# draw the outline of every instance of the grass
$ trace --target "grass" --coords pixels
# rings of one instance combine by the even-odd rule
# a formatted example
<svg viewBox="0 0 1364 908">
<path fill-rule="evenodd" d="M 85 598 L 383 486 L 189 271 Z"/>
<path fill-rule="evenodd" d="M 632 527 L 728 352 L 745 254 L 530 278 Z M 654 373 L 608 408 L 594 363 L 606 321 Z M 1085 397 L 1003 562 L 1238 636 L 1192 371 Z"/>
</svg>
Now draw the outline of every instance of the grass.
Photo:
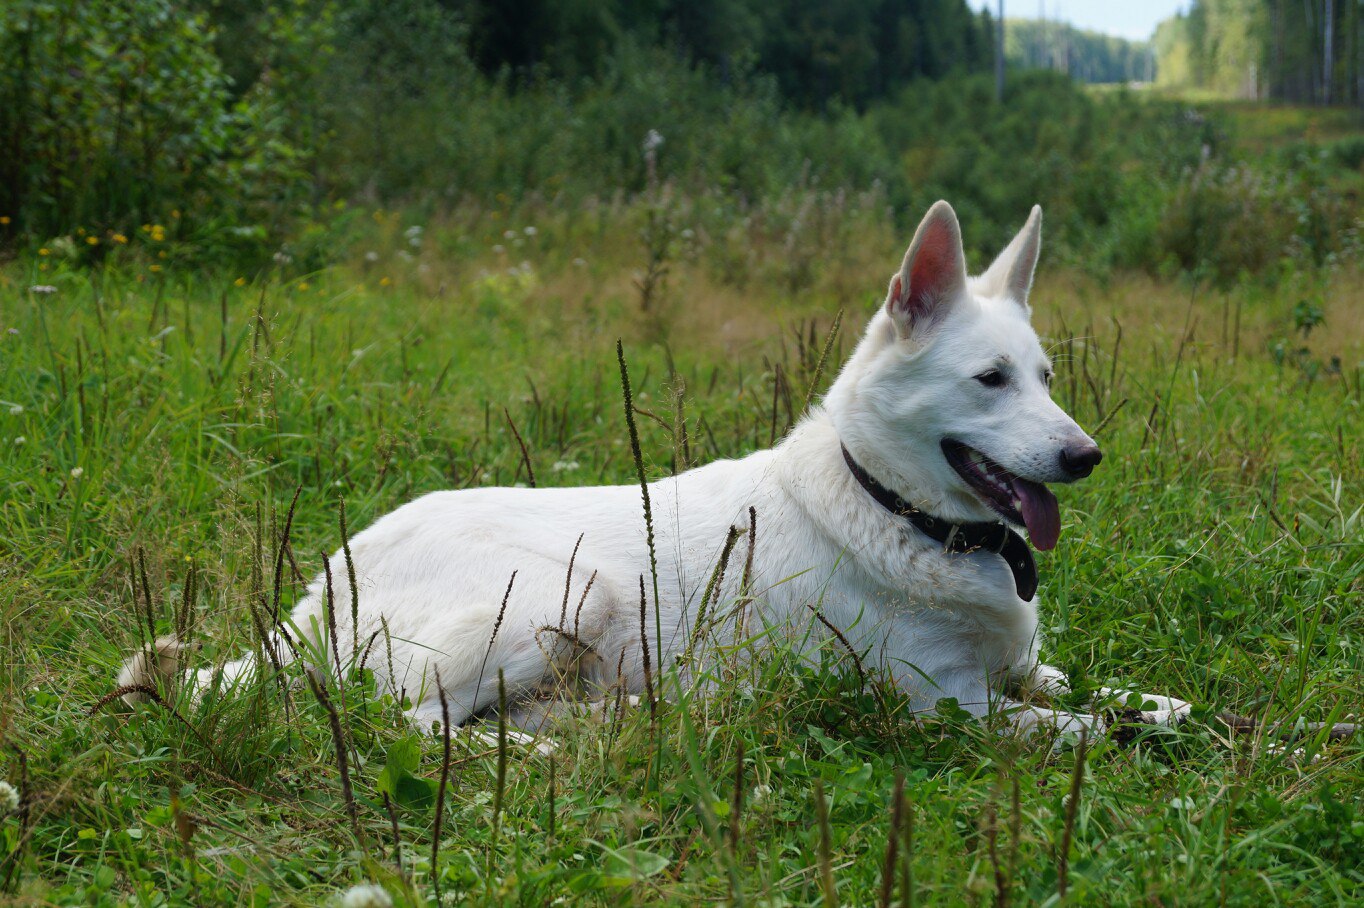
<svg viewBox="0 0 1364 908">
<path fill-rule="evenodd" d="M 381 214 L 347 268 L 291 279 L 148 269 L 132 258 L 90 273 L 23 259 L 0 271 L 0 606 L 5 632 L 0 771 L 23 795 L 19 810 L 0 821 L 0 881 L 22 904 L 322 904 L 359 882 L 380 882 L 398 903 L 542 904 L 560 903 L 911 904 L 1355 904 L 1364 894 L 1364 772 L 1358 740 L 1281 752 L 1254 735 L 1227 739 L 1205 725 L 1135 743 L 1022 742 L 977 728 L 952 711 L 908 719 L 892 692 L 862 686 L 851 657 L 835 643 L 814 666 L 779 653 L 749 660 L 744 647 L 718 654 L 720 693 L 702 700 L 677 692 L 660 666 L 667 703 L 583 721 L 552 759 L 512 745 L 417 735 L 361 672 L 322 691 L 264 680 L 205 702 L 93 709 L 111 690 L 119 661 L 149 635 L 187 624 L 208 665 L 254 646 L 253 612 L 291 601 L 341 539 L 341 501 L 352 532 L 425 490 L 535 480 L 542 486 L 638 481 L 623 417 L 616 338 L 629 361 L 643 461 L 650 476 L 764 447 L 796 417 L 813 381 L 826 386 L 899 260 L 905 238 L 851 202 L 798 234 L 757 218 L 678 238 L 644 312 L 635 280 L 658 261 L 636 234 L 645 212 L 626 206 L 468 210 L 426 227 L 420 249 L 404 240 L 402 217 Z M 1047 655 L 1082 684 L 1116 682 L 1273 720 L 1329 720 L 1364 712 L 1364 515 L 1361 511 L 1361 281 L 1350 268 L 1223 292 L 1125 274 L 1100 282 L 1044 264 L 1033 305 L 1057 362 L 1056 395 L 1102 441 L 1108 457 L 1090 481 L 1060 490 L 1065 524 L 1060 548 L 1040 558 Z M 1304 332 L 1294 310 L 1306 297 L 1323 320 Z M 830 323 L 842 308 L 845 323 L 818 375 Z"/>
</svg>

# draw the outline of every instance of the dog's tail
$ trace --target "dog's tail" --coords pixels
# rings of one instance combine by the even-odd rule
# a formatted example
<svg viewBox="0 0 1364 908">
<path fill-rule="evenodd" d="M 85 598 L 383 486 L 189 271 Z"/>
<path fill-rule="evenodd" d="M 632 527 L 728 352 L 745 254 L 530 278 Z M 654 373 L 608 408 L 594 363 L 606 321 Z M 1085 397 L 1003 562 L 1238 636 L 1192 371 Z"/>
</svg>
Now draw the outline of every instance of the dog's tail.
<svg viewBox="0 0 1364 908">
<path fill-rule="evenodd" d="M 165 690 L 178 679 L 181 673 L 182 657 L 189 648 L 175 636 L 163 636 L 138 650 L 123 663 L 116 682 L 119 688 L 136 688 L 122 695 L 122 700 L 130 706 L 151 699 L 142 689 Z M 191 697 L 195 699 L 214 681 L 214 676 L 220 674 L 224 683 L 234 684 L 255 670 L 256 656 L 249 654 L 218 669 L 205 669 L 192 673 L 188 679 Z"/>
<path fill-rule="evenodd" d="M 135 687 L 159 689 L 176 677 L 184 645 L 174 636 L 162 636 L 149 645 L 145 645 L 123 663 L 116 682 L 119 688 Z M 141 691 L 133 691 L 122 695 L 123 701 L 131 705 L 147 701 L 149 696 Z"/>
</svg>

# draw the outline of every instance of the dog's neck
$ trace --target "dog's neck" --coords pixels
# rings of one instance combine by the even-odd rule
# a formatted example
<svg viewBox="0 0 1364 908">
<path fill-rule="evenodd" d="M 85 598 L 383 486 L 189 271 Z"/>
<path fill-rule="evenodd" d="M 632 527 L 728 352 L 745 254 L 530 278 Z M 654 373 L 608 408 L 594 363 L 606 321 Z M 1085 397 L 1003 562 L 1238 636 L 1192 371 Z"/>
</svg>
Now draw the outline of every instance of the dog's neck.
<svg viewBox="0 0 1364 908">
<path fill-rule="evenodd" d="M 944 554 L 968 554 L 980 551 L 987 551 L 1002 556 L 1014 577 L 1016 592 L 1022 600 L 1031 601 L 1036 593 L 1038 578 L 1035 561 L 1027 544 L 1019 535 L 1002 522 L 984 522 L 954 523 L 925 512 L 911 504 L 883 485 L 855 460 L 845 445 L 840 442 L 841 454 L 853 478 L 870 497 L 887 512 L 911 525 L 921 533 L 943 546 Z"/>
</svg>

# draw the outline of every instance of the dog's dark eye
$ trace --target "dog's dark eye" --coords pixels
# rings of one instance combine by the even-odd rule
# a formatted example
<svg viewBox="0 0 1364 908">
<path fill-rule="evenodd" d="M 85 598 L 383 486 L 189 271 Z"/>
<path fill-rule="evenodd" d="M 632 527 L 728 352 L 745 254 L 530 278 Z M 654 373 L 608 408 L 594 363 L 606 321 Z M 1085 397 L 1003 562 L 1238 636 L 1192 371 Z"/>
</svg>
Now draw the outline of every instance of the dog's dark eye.
<svg viewBox="0 0 1364 908">
<path fill-rule="evenodd" d="M 974 376 L 977 381 L 986 386 L 994 388 L 1001 387 L 1006 384 L 1006 378 L 1003 372 L 995 369 L 991 369 Z"/>
</svg>

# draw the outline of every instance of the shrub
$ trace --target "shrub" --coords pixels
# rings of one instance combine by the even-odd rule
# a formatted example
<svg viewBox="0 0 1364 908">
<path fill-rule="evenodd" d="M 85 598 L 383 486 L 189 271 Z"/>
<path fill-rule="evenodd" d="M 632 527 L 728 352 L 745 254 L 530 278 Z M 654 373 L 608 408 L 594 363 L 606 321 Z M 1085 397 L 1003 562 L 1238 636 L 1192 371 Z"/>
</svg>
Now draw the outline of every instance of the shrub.
<svg viewBox="0 0 1364 908">
<path fill-rule="evenodd" d="M 182 234 L 197 234 L 222 252 L 260 246 L 270 227 L 282 228 L 278 212 L 305 175 L 297 148 L 286 138 L 273 94 L 264 83 L 234 102 L 206 20 L 167 0 L 117 0 L 96 4 L 70 0 L 15 0 L 0 7 L 0 131 L 0 208 L 21 230 L 41 239 L 84 229 L 88 237 L 135 234 L 136 224 L 168 221 L 172 211 L 183 210 Z"/>
</svg>

